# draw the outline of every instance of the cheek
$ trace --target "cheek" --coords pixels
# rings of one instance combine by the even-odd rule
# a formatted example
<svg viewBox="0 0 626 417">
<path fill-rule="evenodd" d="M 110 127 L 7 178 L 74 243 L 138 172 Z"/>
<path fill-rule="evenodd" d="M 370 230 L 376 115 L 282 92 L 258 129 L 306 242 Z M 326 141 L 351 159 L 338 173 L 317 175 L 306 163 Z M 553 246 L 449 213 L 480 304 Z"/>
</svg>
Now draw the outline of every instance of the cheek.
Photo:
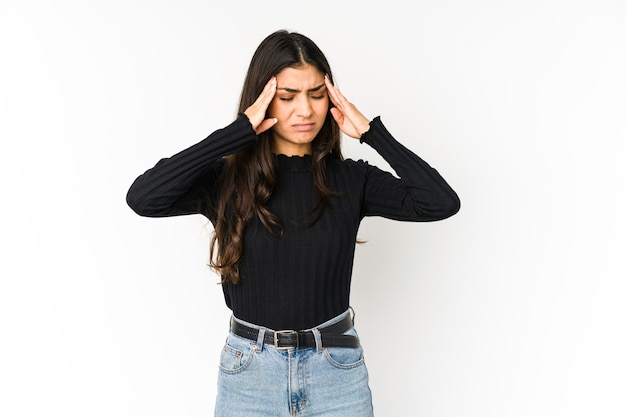
<svg viewBox="0 0 626 417">
<path fill-rule="evenodd" d="M 286 104 L 274 98 L 268 107 L 267 112 L 268 116 L 272 117 L 276 117 L 280 119 L 285 117 L 288 113 L 288 109 Z"/>
<path fill-rule="evenodd" d="M 325 116 L 328 111 L 329 107 L 328 101 L 326 100 L 320 100 L 319 102 L 315 103 L 314 107 L 316 111 L 317 114 L 323 115 Z"/>
</svg>

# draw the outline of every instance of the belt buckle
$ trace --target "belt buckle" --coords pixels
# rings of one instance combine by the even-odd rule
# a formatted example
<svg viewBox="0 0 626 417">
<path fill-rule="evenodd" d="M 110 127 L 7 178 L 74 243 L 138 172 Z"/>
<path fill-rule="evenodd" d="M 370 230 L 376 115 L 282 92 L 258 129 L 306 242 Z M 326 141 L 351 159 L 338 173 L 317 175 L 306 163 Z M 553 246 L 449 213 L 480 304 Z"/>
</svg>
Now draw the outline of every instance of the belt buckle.
<svg viewBox="0 0 626 417">
<path fill-rule="evenodd" d="M 298 348 L 299 343 L 298 336 L 298 332 L 294 330 L 280 330 L 278 331 L 274 331 L 274 347 L 278 350 L 287 350 L 293 347 Z M 284 335 L 282 334 L 295 335 L 295 346 L 279 346 L 279 335 Z"/>
</svg>

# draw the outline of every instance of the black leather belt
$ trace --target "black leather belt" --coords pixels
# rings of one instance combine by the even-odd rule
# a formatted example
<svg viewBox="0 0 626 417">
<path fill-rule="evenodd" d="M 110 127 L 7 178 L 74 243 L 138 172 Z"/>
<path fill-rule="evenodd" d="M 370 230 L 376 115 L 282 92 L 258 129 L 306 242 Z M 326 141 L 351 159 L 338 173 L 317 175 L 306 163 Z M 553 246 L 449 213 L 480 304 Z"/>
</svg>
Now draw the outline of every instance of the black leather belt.
<svg viewBox="0 0 626 417">
<path fill-rule="evenodd" d="M 272 345 L 279 350 L 284 350 L 292 348 L 310 348 L 316 346 L 315 338 L 313 332 L 310 330 L 301 331 L 287 330 L 274 331 L 267 329 L 264 336 L 264 343 Z M 353 324 L 352 318 L 348 315 L 347 317 L 338 322 L 327 327 L 318 328 L 320 334 L 323 347 L 338 347 L 355 348 L 359 346 L 359 340 L 357 336 L 341 334 L 352 328 Z M 231 320 L 231 332 L 239 336 L 257 342 L 259 330 L 245 325 L 235 320 Z"/>
</svg>

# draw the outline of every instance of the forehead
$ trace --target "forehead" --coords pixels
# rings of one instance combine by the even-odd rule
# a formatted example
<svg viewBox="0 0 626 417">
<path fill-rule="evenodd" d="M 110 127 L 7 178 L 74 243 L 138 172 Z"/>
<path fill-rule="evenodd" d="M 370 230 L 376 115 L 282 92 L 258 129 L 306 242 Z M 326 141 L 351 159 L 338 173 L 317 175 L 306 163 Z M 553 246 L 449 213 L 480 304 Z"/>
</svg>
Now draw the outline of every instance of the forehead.
<svg viewBox="0 0 626 417">
<path fill-rule="evenodd" d="M 285 68 L 276 75 L 277 81 L 277 88 L 287 88 L 301 90 L 303 91 L 315 87 L 319 86 L 320 83 L 323 83 L 324 75 L 314 67 L 310 65 L 303 66 L 294 68 L 290 67 Z"/>
</svg>

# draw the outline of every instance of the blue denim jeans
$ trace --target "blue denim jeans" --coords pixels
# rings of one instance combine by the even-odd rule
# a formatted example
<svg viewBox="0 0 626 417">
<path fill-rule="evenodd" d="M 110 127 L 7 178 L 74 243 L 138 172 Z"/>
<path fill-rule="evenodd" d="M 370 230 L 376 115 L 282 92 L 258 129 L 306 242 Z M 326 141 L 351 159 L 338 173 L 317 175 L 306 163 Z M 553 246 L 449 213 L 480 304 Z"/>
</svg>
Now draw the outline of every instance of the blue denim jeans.
<svg viewBox="0 0 626 417">
<path fill-rule="evenodd" d="M 233 318 L 248 326 L 259 329 L 259 336 L 256 342 L 229 333 L 220 358 L 215 416 L 220 417 L 279 417 L 283 416 L 322 417 L 373 417 L 371 394 L 368 383 L 368 374 L 364 361 L 362 348 L 349 348 L 321 347 L 321 339 L 318 329 L 336 323 L 350 314 L 350 310 L 318 326 L 313 331 L 318 346 L 311 348 L 278 350 L 272 345 L 263 345 L 264 328 Z M 354 327 L 343 334 L 358 335 Z"/>
</svg>

